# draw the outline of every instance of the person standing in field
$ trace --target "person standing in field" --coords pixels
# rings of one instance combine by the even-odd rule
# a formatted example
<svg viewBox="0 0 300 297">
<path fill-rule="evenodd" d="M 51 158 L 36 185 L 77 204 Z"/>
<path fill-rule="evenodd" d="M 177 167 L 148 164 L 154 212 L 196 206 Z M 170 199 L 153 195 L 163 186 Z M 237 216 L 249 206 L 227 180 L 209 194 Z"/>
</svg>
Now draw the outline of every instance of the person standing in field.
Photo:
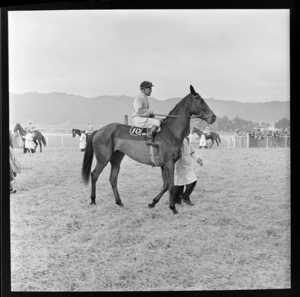
<svg viewBox="0 0 300 297">
<path fill-rule="evenodd" d="M 190 199 L 190 196 L 195 188 L 197 182 L 197 178 L 194 172 L 193 167 L 192 160 L 196 161 L 200 166 L 203 166 L 203 162 L 200 156 L 194 150 L 188 137 L 186 137 L 183 142 L 182 151 L 182 155 L 179 160 L 175 163 L 174 180 L 174 202 L 180 204 L 182 200 L 187 204 L 192 206 L 193 204 Z"/>
<path fill-rule="evenodd" d="M 93 126 L 92 126 L 91 122 L 88 122 L 88 130 L 86 132 L 89 136 L 94 130 Z"/>
<path fill-rule="evenodd" d="M 23 137 L 25 140 L 25 153 L 28 149 L 29 152 L 34 153 L 35 151 L 34 152 L 35 146 L 35 144 L 33 140 L 33 135 L 31 131 L 29 132 L 24 136 Z"/>
<path fill-rule="evenodd" d="M 86 145 L 86 135 L 84 130 L 82 130 L 81 133 L 80 138 L 79 147 L 81 151 L 81 152 L 85 151 Z"/>
<path fill-rule="evenodd" d="M 206 137 L 204 133 L 203 132 L 200 138 L 199 146 L 200 150 L 202 147 L 208 148 L 207 147 Z"/>
<path fill-rule="evenodd" d="M 11 194 L 16 193 L 16 190 L 14 189 L 12 184 L 15 182 L 15 177 L 16 179 L 17 174 L 21 172 L 21 167 L 19 162 L 15 155 L 13 148 L 12 139 L 12 135 L 10 131 L 9 137 L 9 141 L 10 157 L 9 163 L 10 163 L 10 185 L 10 192 Z"/>
<path fill-rule="evenodd" d="M 146 138 L 149 138 L 148 145 L 154 145 L 154 138 L 156 134 L 159 129 L 161 124 L 160 120 L 156 119 L 153 110 L 150 109 L 148 98 L 151 94 L 153 85 L 152 83 L 147 81 L 143 81 L 140 86 L 141 93 L 135 98 L 133 104 L 134 108 L 134 112 L 132 116 L 134 126 L 145 128 L 150 128 Z"/>
</svg>

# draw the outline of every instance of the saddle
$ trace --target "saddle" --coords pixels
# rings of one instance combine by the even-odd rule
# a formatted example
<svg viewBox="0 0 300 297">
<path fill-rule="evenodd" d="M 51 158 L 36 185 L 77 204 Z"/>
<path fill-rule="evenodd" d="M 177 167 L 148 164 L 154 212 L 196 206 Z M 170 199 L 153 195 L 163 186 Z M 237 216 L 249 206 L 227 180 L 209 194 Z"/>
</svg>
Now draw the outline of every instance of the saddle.
<svg viewBox="0 0 300 297">
<path fill-rule="evenodd" d="M 26 134 L 27 135 L 29 133 L 33 134 L 32 135 L 33 138 L 34 136 L 35 138 L 36 134 L 35 130 L 30 131 L 28 130 Z"/>
</svg>

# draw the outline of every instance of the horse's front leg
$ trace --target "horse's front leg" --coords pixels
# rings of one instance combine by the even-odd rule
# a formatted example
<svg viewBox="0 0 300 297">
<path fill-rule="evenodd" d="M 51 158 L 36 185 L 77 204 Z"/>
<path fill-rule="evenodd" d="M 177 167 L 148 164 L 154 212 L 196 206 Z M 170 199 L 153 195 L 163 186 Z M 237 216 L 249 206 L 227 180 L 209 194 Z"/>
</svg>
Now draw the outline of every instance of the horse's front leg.
<svg viewBox="0 0 300 297">
<path fill-rule="evenodd" d="M 25 140 L 23 143 L 23 153 L 26 154 L 27 150 L 27 148 L 25 146 Z"/>
<path fill-rule="evenodd" d="M 162 169 L 162 177 L 164 182 L 163 187 L 163 188 L 159 194 L 154 198 L 152 203 L 147 205 L 149 206 L 147 207 L 154 208 L 157 203 L 158 203 L 160 199 L 168 189 L 167 177 L 165 176 L 166 171 Z"/>
<path fill-rule="evenodd" d="M 177 214 L 178 212 L 176 209 L 174 201 L 174 190 L 175 192 L 174 183 L 174 163 L 173 161 L 169 161 L 166 166 L 166 174 L 168 187 L 169 193 L 169 207 L 173 212 L 173 214 Z"/>
<path fill-rule="evenodd" d="M 214 142 L 212 139 L 212 142 L 210 146 L 210 148 L 213 146 Z"/>
</svg>

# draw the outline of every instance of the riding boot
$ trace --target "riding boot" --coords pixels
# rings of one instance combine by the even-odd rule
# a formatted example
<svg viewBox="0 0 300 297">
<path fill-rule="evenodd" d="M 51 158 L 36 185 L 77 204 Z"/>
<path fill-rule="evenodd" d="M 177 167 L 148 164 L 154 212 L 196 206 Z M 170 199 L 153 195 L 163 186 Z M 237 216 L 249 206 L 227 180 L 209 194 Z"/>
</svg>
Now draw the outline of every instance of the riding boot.
<svg viewBox="0 0 300 297">
<path fill-rule="evenodd" d="M 147 137 L 148 139 L 149 137 L 149 141 L 146 142 L 147 145 L 158 146 L 158 144 L 154 143 L 154 138 L 159 128 L 158 126 L 154 125 L 153 125 L 148 132 Z"/>
</svg>

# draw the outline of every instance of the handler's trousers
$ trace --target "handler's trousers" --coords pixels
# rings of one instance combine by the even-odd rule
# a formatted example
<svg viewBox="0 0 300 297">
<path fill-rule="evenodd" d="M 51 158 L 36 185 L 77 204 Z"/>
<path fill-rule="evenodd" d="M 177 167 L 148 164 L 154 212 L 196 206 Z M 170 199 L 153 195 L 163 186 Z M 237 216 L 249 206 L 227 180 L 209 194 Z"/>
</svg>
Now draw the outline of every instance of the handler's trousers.
<svg viewBox="0 0 300 297">
<path fill-rule="evenodd" d="M 190 203 L 190 196 L 194 189 L 196 185 L 197 181 L 196 181 L 192 183 L 184 186 L 174 186 L 174 202 L 180 204 L 182 200 L 189 201 Z M 185 186 L 185 190 L 184 192 L 184 188 Z"/>
</svg>

